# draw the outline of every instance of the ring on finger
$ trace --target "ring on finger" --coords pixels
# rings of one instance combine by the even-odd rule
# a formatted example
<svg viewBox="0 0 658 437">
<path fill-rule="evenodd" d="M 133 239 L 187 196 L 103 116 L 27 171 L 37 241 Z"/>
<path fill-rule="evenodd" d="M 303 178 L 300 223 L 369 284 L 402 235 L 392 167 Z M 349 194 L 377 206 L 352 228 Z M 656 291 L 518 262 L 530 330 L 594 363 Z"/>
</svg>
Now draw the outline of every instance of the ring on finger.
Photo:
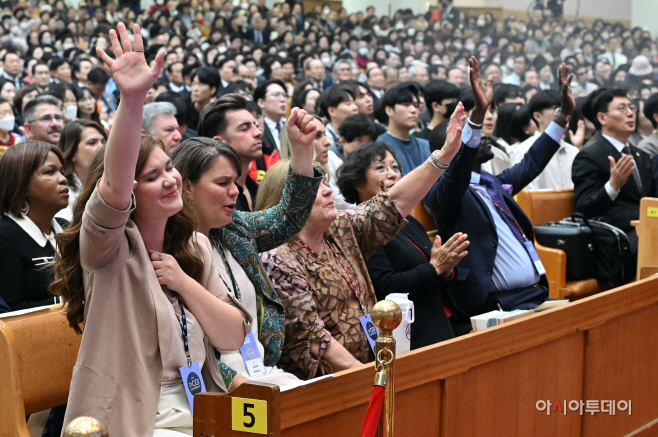
<svg viewBox="0 0 658 437">
<path fill-rule="evenodd" d="M 162 255 L 164 254 L 160 253 L 159 254 L 159 261 L 162 261 Z"/>
<path fill-rule="evenodd" d="M 457 257 L 459 255 L 455 252 L 452 252 L 451 254 L 451 258 L 453 258 L 453 259 Z"/>
<path fill-rule="evenodd" d="M 139 50 L 133 49 L 133 52 L 142 52 L 143 54 L 144 50 Z"/>
</svg>

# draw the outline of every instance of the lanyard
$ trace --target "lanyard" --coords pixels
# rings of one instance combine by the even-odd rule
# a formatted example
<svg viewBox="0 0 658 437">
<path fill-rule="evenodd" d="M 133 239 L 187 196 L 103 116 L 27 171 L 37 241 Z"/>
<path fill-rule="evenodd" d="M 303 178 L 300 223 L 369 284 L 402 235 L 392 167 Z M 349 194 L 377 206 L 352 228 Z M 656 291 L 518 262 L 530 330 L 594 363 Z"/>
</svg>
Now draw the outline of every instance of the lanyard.
<svg viewBox="0 0 658 437">
<path fill-rule="evenodd" d="M 241 293 L 239 287 L 238 287 L 231 268 L 229 264 L 222 246 L 221 242 L 217 241 L 216 245 L 232 283 L 234 296 L 236 297 L 238 301 L 241 301 Z M 220 278 L 225 285 L 228 290 L 230 288 L 220 273 Z"/>
<path fill-rule="evenodd" d="M 522 236 L 526 243 L 529 241 L 524 232 L 520 226 L 515 218 L 509 214 L 491 198 L 488 194 L 483 192 L 475 187 L 471 187 L 485 197 L 503 214 L 514 224 Z"/>
<path fill-rule="evenodd" d="M 330 249 L 339 263 L 346 275 L 344 275 L 323 255 L 319 255 L 309 247 L 300 239 L 296 240 L 315 257 L 326 265 L 333 271 L 339 275 L 342 279 L 346 281 L 354 293 L 357 300 L 364 314 L 366 314 L 365 308 L 356 286 L 350 273 L 343 262 L 342 259 L 327 239 L 323 236 L 323 241 Z"/>
<path fill-rule="evenodd" d="M 181 327 L 184 345 L 188 366 L 191 367 L 192 363 L 190 354 L 189 349 L 188 342 L 187 329 L 186 318 L 182 302 L 178 299 L 181 311 L 181 317 L 178 319 L 180 327 Z"/>
</svg>

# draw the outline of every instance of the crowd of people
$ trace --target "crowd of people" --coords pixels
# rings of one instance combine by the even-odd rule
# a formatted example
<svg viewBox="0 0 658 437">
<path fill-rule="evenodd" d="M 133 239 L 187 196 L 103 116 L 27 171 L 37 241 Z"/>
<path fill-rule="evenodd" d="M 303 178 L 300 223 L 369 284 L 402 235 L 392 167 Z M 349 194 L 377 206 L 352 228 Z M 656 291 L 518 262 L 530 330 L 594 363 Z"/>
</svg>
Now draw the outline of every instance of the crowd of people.
<svg viewBox="0 0 658 437">
<path fill-rule="evenodd" d="M 364 326 L 375 303 L 393 292 L 405 292 L 416 305 L 416 320 L 410 331 L 412 350 L 469 333 L 471 317 L 490 310 L 531 309 L 549 298 L 545 272 L 535 250 L 532 224 L 512 197 L 523 189 L 575 189 L 575 210 L 606 221 L 627 233 L 634 255 L 639 241 L 629 222 L 638 218 L 640 198 L 658 194 L 658 45 L 648 32 L 598 20 L 589 25 L 548 17 L 526 20 L 466 14 L 447 0 L 423 15 L 400 9 L 391 17 L 377 14 L 374 5 L 352 14 L 320 4 L 308 12 L 296 1 L 272 4 L 217 0 L 136 2 L 51 0 L 35 5 L 22 0 L 0 16 L 0 207 L 0 313 L 63 302 L 71 328 L 83 335 L 67 406 L 52 411 L 43 435 L 58 435 L 63 424 L 80 415 L 97 416 L 115 435 L 192 435 L 192 416 L 183 379 L 194 369 L 209 391 L 229 391 L 250 379 L 288 386 L 375 360 Z M 410 211 L 421 202 L 433 215 L 438 234 L 433 242 Z"/>
</svg>

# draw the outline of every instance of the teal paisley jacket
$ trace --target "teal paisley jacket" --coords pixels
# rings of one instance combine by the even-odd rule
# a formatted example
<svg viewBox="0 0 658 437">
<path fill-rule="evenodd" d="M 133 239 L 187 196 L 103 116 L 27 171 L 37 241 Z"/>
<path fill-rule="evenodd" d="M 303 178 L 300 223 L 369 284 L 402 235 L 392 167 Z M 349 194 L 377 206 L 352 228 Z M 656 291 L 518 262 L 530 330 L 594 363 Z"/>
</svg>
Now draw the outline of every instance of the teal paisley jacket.
<svg viewBox="0 0 658 437">
<path fill-rule="evenodd" d="M 225 227 L 210 230 L 210 240 L 215 246 L 220 240 L 228 247 L 232 255 L 244 270 L 255 288 L 257 301 L 258 337 L 264 348 L 264 363 L 268 366 L 275 366 L 279 360 L 284 342 L 285 318 L 284 309 L 268 278 L 260 259 L 259 253 L 268 251 L 281 245 L 300 232 L 310 215 L 323 174 L 318 168 L 314 169 L 314 177 L 308 177 L 294 173 L 290 167 L 281 200 L 276 206 L 264 211 L 249 212 L 237 211 L 233 213 L 232 222 Z M 220 361 L 219 352 L 215 350 L 216 358 L 225 383 L 229 387 L 236 372 Z"/>
</svg>

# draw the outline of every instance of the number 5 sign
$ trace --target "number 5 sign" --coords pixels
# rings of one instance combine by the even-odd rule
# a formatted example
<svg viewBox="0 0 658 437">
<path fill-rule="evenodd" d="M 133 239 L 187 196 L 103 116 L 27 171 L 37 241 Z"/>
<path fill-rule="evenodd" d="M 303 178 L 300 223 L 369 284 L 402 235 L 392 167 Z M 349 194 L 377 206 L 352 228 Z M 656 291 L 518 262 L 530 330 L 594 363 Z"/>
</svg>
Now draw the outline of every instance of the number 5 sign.
<svg viewBox="0 0 658 437">
<path fill-rule="evenodd" d="M 239 431 L 257 434 L 267 434 L 267 401 L 232 397 L 232 427 L 233 431 Z"/>
</svg>

